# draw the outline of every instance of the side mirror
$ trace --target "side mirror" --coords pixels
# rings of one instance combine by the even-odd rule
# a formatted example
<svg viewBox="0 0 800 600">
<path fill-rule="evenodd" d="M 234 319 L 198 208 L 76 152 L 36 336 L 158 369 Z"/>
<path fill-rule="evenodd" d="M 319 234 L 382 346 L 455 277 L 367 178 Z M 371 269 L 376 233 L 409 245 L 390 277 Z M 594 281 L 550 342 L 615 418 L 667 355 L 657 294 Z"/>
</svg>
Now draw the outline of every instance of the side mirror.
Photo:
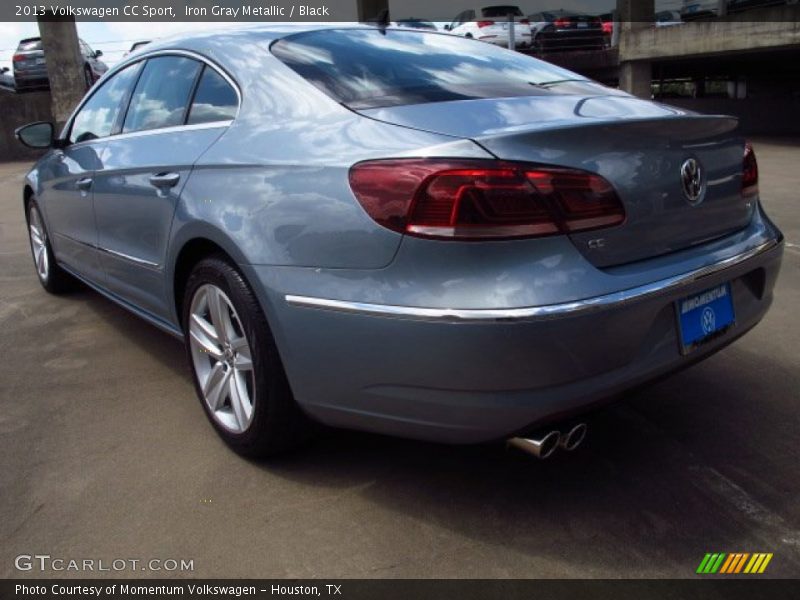
<svg viewBox="0 0 800 600">
<path fill-rule="evenodd" d="M 100 50 L 98 50 L 94 52 L 94 56 L 95 58 L 99 58 L 99 57 L 103 56 L 103 52 Z"/>
<path fill-rule="evenodd" d="M 446 31 L 450 31 L 452 30 L 452 26 L 449 24 L 445 24 L 444 26 L 444 30 Z"/>
<path fill-rule="evenodd" d="M 31 148 L 40 149 L 44 149 L 53 146 L 54 130 L 53 124 L 49 122 L 37 122 L 25 125 L 15 130 L 15 136 L 22 144 Z"/>
<path fill-rule="evenodd" d="M 1 68 L 0 69 L 0 73 L 5 73 L 9 71 L 9 68 L 7 67 L 3 67 Z"/>
</svg>

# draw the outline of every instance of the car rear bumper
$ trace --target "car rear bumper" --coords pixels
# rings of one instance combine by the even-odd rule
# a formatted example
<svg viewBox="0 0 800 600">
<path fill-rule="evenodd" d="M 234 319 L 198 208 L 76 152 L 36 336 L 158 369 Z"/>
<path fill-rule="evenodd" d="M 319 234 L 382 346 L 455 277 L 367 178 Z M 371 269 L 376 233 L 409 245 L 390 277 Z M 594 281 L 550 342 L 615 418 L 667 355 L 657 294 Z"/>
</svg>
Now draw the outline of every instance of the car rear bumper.
<svg viewBox="0 0 800 600">
<path fill-rule="evenodd" d="M 576 413 L 625 390 L 684 367 L 719 350 L 758 323 L 769 308 L 783 250 L 781 234 L 769 226 L 772 235 L 753 236 L 749 245 L 740 234 L 734 253 L 708 252 L 705 265 L 640 285 L 577 300 L 518 307 L 456 309 L 336 299 L 343 289 L 324 282 L 318 295 L 287 293 L 286 285 L 299 280 L 274 275 L 274 269 L 258 267 L 281 354 L 297 401 L 311 416 L 327 424 L 422 439 L 456 443 L 482 442 L 505 437 L 540 423 Z M 674 302 L 723 283 L 731 283 L 736 323 L 731 329 L 686 355 L 681 352 Z M 485 281 L 486 286 L 497 286 L 497 281 Z"/>
</svg>

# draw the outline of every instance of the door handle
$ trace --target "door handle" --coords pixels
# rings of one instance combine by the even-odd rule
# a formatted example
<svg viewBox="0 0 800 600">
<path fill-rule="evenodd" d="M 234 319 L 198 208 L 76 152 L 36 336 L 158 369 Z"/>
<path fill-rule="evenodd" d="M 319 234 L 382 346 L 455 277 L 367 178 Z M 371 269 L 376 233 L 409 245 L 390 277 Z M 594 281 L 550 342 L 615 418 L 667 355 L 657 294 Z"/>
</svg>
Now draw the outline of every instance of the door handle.
<svg viewBox="0 0 800 600">
<path fill-rule="evenodd" d="M 153 175 L 149 178 L 150 184 L 157 188 L 170 188 L 175 186 L 178 182 L 180 178 L 180 174 L 171 172 L 169 173 L 161 173 Z"/>
<path fill-rule="evenodd" d="M 90 177 L 85 177 L 76 181 L 75 184 L 76 188 L 82 192 L 87 192 L 91 187 L 93 183 L 93 179 Z"/>
</svg>

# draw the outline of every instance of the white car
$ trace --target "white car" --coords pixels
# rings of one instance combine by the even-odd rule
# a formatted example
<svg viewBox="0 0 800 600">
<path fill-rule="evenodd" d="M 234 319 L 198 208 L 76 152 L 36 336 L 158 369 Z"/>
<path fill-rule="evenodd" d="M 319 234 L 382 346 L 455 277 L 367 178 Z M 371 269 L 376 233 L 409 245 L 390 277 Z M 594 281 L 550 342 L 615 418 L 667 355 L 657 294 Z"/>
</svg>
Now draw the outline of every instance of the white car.
<svg viewBox="0 0 800 600">
<path fill-rule="evenodd" d="M 680 13 L 678 11 L 670 10 L 662 11 L 655 14 L 655 27 L 667 27 L 681 25 L 682 21 Z"/>
<path fill-rule="evenodd" d="M 445 25 L 445 29 L 455 35 L 476 39 L 504 47 L 508 47 L 510 26 L 509 14 L 513 15 L 514 21 L 514 39 L 516 47 L 527 47 L 531 45 L 532 37 L 529 20 L 525 17 L 518 6 L 510 5 L 497 5 L 465 10 L 458 14 L 450 25 Z"/>
</svg>

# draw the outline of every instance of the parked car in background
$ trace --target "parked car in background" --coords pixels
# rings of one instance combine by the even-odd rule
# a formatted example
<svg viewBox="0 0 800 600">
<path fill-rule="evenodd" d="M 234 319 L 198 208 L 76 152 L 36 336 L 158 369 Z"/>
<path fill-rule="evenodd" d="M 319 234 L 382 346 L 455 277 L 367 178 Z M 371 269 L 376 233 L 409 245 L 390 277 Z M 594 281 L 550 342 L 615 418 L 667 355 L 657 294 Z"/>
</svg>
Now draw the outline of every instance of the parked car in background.
<svg viewBox="0 0 800 600">
<path fill-rule="evenodd" d="M 600 17 L 561 9 L 552 11 L 545 11 L 528 15 L 532 33 L 532 44 L 535 50 L 542 52 L 553 51 L 596 50 L 607 46 L 607 35 Z"/>
<path fill-rule="evenodd" d="M 655 14 L 655 27 L 666 27 L 680 25 L 682 24 L 681 14 L 677 11 L 671 10 L 664 10 L 666 11 L 661 11 Z"/>
<path fill-rule="evenodd" d="M 0 87 L 10 90 L 15 90 L 15 84 L 13 76 L 9 73 L 10 69 L 7 67 L 2 67 L 0 70 Z"/>
<path fill-rule="evenodd" d="M 797 4 L 799 0 L 728 0 L 727 7 L 727 13 L 732 14 L 750 9 L 770 7 L 787 4 Z"/>
<path fill-rule="evenodd" d="M 565 420 L 623 391 L 684 368 L 724 348 L 758 323 L 771 305 L 784 240 L 759 201 L 757 158 L 732 117 L 702 115 L 642 100 L 536 58 L 455 36 L 400 28 L 303 26 L 194 34 L 157 43 L 121 62 L 78 106 L 58 136 L 50 123 L 34 123 L 16 131 L 22 142 L 50 150 L 29 171 L 21 189 L 36 275 L 47 292 L 61 292 L 75 276 L 144 319 L 184 340 L 197 396 L 215 430 L 238 453 L 255 456 L 285 451 L 307 439 L 312 419 L 325 424 L 450 443 L 484 442 L 527 434 L 543 454 L 577 445 L 585 428 Z M 136 428 L 153 421 L 145 414 Z"/>
<path fill-rule="evenodd" d="M 394 24 L 399 27 L 423 30 L 437 31 L 436 25 L 432 22 L 428 20 L 413 18 L 400 19 Z"/>
<path fill-rule="evenodd" d="M 40 37 L 24 39 L 20 41 L 12 60 L 14 77 L 17 91 L 32 88 L 49 86 L 45 55 Z M 94 51 L 83 40 L 79 40 L 79 47 L 83 62 L 83 72 L 86 88 L 89 89 L 108 69 L 107 65 L 99 59 L 102 55 L 102 51 Z"/>
<path fill-rule="evenodd" d="M 698 18 L 713 16 L 718 13 L 719 0 L 683 0 L 683 4 L 680 13 L 682 21 L 686 21 Z"/>
<path fill-rule="evenodd" d="M 138 41 L 133 43 L 130 48 L 123 56 L 123 58 L 145 46 L 152 42 L 149 40 L 144 40 L 142 41 Z"/>
<path fill-rule="evenodd" d="M 524 16 L 520 8 L 514 5 L 498 5 L 464 10 L 456 16 L 451 24 L 445 25 L 445 29 L 453 34 L 490 43 L 507 48 L 509 43 L 509 15 L 513 15 L 515 25 L 514 38 L 516 47 L 526 47 L 530 46 L 532 38 L 529 22 Z"/>
</svg>

